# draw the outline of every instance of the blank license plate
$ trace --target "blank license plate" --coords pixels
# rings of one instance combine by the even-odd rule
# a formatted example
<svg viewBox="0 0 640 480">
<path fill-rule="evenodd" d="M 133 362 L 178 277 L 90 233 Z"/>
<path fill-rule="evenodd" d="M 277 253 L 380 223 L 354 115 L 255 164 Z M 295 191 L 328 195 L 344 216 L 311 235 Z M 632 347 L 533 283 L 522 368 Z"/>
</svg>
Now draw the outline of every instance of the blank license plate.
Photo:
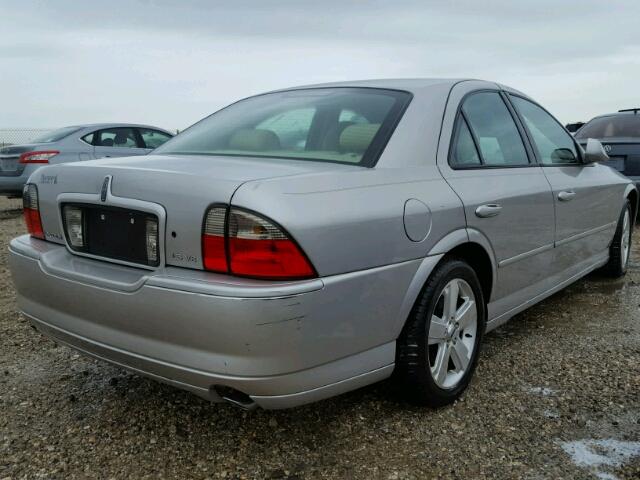
<svg viewBox="0 0 640 480">
<path fill-rule="evenodd" d="M 155 216 L 146 213 L 115 208 L 104 207 L 106 208 L 85 208 L 88 248 L 88 252 L 94 255 L 148 265 L 154 265 L 158 262 L 150 262 L 147 257 L 146 244 L 146 219 L 158 220 Z"/>
<path fill-rule="evenodd" d="M 9 172 L 16 171 L 18 166 L 18 159 L 0 159 L 0 169 L 2 169 L 2 171 Z"/>
</svg>

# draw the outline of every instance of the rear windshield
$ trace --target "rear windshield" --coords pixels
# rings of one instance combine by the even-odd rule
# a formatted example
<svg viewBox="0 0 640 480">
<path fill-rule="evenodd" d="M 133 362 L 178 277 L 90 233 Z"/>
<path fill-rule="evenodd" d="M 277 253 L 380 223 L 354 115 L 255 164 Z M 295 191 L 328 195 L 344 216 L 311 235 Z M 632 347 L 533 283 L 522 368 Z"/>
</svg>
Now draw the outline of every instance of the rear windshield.
<svg viewBox="0 0 640 480">
<path fill-rule="evenodd" d="M 62 139 L 75 132 L 80 130 L 80 127 L 65 127 L 55 130 L 51 131 L 39 136 L 32 140 L 33 143 L 49 143 L 58 141 Z"/>
<path fill-rule="evenodd" d="M 243 156 L 334 162 L 370 166 L 374 164 L 387 142 L 411 97 L 410 93 L 390 90 L 365 88 L 322 88 L 294 90 L 261 95 L 242 100 L 206 118 L 183 132 L 153 152 L 165 154 Z"/>
<path fill-rule="evenodd" d="M 582 138 L 598 138 L 621 137 L 640 137 L 640 114 L 621 114 L 619 115 L 595 118 L 586 124 L 576 133 L 575 137 L 579 139 Z"/>
</svg>

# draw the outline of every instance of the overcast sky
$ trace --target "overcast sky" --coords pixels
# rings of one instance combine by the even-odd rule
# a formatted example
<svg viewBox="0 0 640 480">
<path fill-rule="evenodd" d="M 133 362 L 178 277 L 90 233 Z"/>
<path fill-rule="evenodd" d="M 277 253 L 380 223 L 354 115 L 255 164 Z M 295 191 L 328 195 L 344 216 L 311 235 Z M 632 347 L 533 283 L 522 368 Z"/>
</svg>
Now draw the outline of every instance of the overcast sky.
<svg viewBox="0 0 640 480">
<path fill-rule="evenodd" d="M 524 91 L 542 103 L 563 122 L 576 121 L 625 107 L 640 107 L 640 1 L 546 1 L 400 1 L 299 0 L 257 1 L 140 0 L 66 1 L 0 0 L 0 127 L 55 127 L 84 122 L 118 121 L 147 123 L 170 129 L 183 128 L 236 99 L 270 89 L 325 81 L 406 77 L 470 77 L 499 81 Z"/>
</svg>

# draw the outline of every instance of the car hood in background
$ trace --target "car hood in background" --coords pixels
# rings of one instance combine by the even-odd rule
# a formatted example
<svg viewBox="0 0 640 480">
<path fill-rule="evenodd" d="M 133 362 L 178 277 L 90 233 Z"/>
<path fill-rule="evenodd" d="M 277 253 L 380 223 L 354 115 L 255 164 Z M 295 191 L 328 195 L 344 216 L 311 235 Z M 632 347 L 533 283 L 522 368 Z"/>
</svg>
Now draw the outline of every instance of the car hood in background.
<svg viewBox="0 0 640 480">
<path fill-rule="evenodd" d="M 604 145 L 614 143 L 617 144 L 640 144 L 640 137 L 608 137 L 606 138 L 594 138 L 599 141 Z M 585 147 L 589 138 L 581 138 L 576 140 L 581 146 Z"/>
</svg>

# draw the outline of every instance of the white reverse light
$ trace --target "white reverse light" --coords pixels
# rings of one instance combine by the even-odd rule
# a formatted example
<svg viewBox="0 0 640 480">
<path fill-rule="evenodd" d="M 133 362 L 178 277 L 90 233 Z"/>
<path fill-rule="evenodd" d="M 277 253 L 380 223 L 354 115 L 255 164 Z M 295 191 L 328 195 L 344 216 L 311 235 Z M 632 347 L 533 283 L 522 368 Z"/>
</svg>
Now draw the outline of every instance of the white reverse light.
<svg viewBox="0 0 640 480">
<path fill-rule="evenodd" d="M 78 207 L 68 205 L 64 207 L 64 218 L 67 235 L 70 246 L 76 248 L 83 248 L 85 245 L 83 218 L 83 210 Z"/>
<path fill-rule="evenodd" d="M 156 219 L 150 218 L 146 218 L 146 247 L 147 257 L 148 263 L 154 265 L 158 263 L 158 223 Z"/>
</svg>

